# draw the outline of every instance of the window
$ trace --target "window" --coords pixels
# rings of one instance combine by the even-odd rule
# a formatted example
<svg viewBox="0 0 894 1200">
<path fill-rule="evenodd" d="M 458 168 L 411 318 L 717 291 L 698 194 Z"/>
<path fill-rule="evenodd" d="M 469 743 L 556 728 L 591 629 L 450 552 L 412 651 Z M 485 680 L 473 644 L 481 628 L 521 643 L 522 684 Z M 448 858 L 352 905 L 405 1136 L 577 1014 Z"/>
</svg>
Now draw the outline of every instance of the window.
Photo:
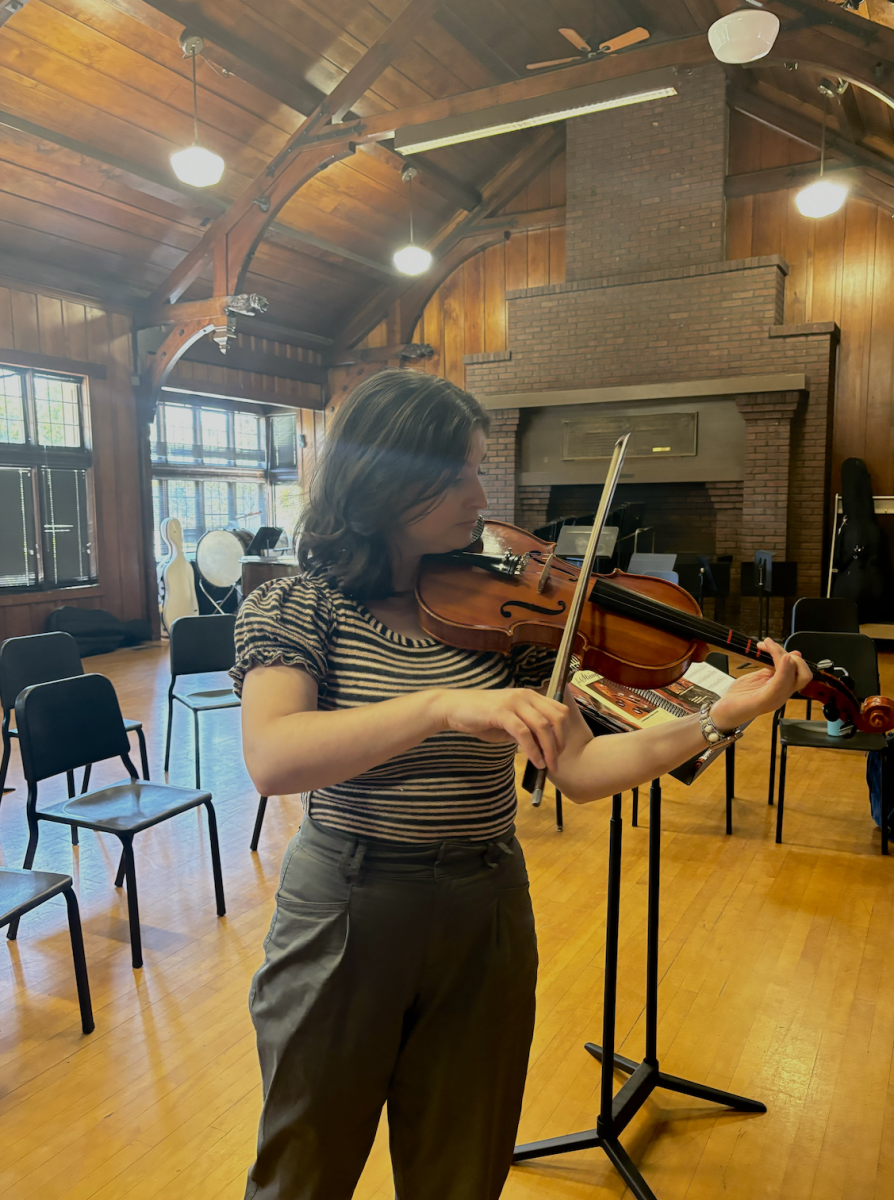
<svg viewBox="0 0 894 1200">
<path fill-rule="evenodd" d="M 281 524 L 289 533 L 294 523 L 289 517 L 297 502 L 297 423 L 294 411 L 270 416 L 262 410 L 242 408 L 235 403 L 184 400 L 162 399 L 150 432 L 153 467 L 153 499 L 156 558 L 164 557 L 165 549 L 159 532 L 162 519 L 177 516 L 183 528 L 185 553 L 192 556 L 202 535 L 211 529 L 241 528 L 254 533 L 262 524 Z"/>
<path fill-rule="evenodd" d="M 0 366 L 0 590 L 41 590 L 95 583 L 96 577 L 93 525 L 92 458 L 87 438 L 83 386 L 80 378 Z"/>
</svg>

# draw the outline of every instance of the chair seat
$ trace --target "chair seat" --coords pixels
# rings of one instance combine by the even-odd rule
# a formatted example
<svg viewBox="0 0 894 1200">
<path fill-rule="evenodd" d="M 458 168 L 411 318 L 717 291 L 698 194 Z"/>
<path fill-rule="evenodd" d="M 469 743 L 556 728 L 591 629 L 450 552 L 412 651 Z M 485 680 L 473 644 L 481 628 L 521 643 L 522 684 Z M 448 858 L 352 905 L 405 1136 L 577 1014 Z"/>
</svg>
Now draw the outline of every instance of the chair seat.
<svg viewBox="0 0 894 1200">
<path fill-rule="evenodd" d="M 0 868 L 0 926 L 5 925 L 15 917 L 42 903 L 73 884 L 70 876 L 61 874 L 30 870 L 7 868 Z"/>
<path fill-rule="evenodd" d="M 122 718 L 126 733 L 135 732 L 142 729 L 142 721 L 124 718 Z M 18 733 L 15 728 L 11 728 L 7 731 L 11 737 L 18 737 Z"/>
<path fill-rule="evenodd" d="M 199 691 L 184 693 L 176 692 L 172 693 L 176 699 L 192 710 L 197 711 L 231 708 L 240 706 L 240 700 L 231 689 L 218 689 L 220 690 Z"/>
<path fill-rule="evenodd" d="M 67 800 L 37 811 L 40 818 L 110 833 L 138 832 L 174 815 L 186 811 L 212 798 L 210 792 L 156 783 L 149 781 L 128 779 Z"/>
<path fill-rule="evenodd" d="M 831 736 L 827 733 L 826 722 L 782 719 L 779 723 L 779 733 L 782 742 L 789 746 L 863 752 L 881 750 L 886 748 L 886 740 L 883 734 L 857 732 L 850 738 Z"/>
</svg>

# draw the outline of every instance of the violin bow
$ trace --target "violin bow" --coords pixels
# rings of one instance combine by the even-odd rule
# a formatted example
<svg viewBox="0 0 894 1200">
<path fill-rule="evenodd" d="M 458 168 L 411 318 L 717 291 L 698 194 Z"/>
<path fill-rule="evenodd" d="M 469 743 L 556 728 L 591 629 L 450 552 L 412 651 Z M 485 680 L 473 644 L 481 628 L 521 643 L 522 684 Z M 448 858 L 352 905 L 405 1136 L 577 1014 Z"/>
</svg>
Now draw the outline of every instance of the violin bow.
<svg viewBox="0 0 894 1200">
<path fill-rule="evenodd" d="M 627 432 L 616 442 L 609 466 L 605 483 L 564 629 L 550 681 L 548 696 L 563 704 L 570 662 L 583 608 L 593 571 L 598 545 L 617 486 L 631 434 Z M 537 769 L 532 792 L 532 806 L 540 807 L 547 772 L 545 767 Z"/>
</svg>

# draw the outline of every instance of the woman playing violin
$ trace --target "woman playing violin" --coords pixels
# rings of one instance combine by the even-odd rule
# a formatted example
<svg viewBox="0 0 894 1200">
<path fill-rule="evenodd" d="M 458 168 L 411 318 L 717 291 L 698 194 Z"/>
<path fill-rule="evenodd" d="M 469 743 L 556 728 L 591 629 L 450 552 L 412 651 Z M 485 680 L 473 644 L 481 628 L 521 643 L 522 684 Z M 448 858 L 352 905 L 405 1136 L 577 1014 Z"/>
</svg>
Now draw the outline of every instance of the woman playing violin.
<svg viewBox="0 0 894 1200">
<path fill-rule="evenodd" d="M 474 398 L 444 379 L 411 371 L 385 371 L 357 386 L 336 417 L 312 485 L 298 546 L 304 575 L 266 583 L 247 598 L 237 623 L 236 687 L 241 692 L 245 761 L 260 794 L 304 793 L 305 817 L 286 854 L 264 961 L 251 984 L 250 1007 L 257 1034 L 264 1094 L 256 1160 L 249 1173 L 246 1200 L 347 1200 L 352 1196 L 386 1105 L 398 1200 L 497 1200 L 511 1163 L 533 1027 L 537 952 L 523 853 L 515 837 L 515 752 L 519 749 L 571 799 L 589 803 L 659 776 L 704 750 L 706 735 L 698 716 L 634 733 L 593 738 L 574 703 L 559 704 L 535 690 L 549 679 L 553 652 L 527 645 L 505 655 L 458 650 L 428 637 L 418 624 L 414 587 L 422 556 L 466 547 L 486 500 L 487 414 Z M 724 734 L 779 706 L 811 676 L 804 662 L 766 640 L 774 665 L 738 680 L 712 708 L 713 726 Z"/>
</svg>

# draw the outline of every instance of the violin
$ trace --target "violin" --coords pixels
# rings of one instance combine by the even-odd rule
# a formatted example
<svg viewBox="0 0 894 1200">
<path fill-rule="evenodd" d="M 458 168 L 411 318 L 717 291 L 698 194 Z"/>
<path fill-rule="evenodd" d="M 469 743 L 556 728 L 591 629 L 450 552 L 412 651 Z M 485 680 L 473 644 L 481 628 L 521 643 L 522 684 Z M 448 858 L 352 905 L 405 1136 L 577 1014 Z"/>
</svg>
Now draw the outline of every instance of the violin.
<svg viewBox="0 0 894 1200">
<path fill-rule="evenodd" d="M 580 568 L 554 555 L 556 546 L 506 522 L 484 521 L 477 541 L 464 550 L 423 558 L 416 592 L 420 625 L 433 638 L 462 649 L 505 653 L 520 643 L 559 648 L 580 575 Z M 705 619 L 696 600 L 676 584 L 656 577 L 633 575 L 616 570 L 607 575 L 594 574 L 582 606 L 572 651 L 583 669 L 592 669 L 616 682 L 645 690 L 664 686 L 682 677 L 691 663 L 705 660 L 711 646 L 772 667 L 772 656 L 757 648 L 757 639 Z M 808 664 L 814 677 L 798 694 L 822 704 L 827 720 L 842 720 L 856 731 L 882 733 L 894 729 L 894 701 L 882 696 L 856 697 L 851 681 L 840 669 L 826 663 Z"/>
</svg>

